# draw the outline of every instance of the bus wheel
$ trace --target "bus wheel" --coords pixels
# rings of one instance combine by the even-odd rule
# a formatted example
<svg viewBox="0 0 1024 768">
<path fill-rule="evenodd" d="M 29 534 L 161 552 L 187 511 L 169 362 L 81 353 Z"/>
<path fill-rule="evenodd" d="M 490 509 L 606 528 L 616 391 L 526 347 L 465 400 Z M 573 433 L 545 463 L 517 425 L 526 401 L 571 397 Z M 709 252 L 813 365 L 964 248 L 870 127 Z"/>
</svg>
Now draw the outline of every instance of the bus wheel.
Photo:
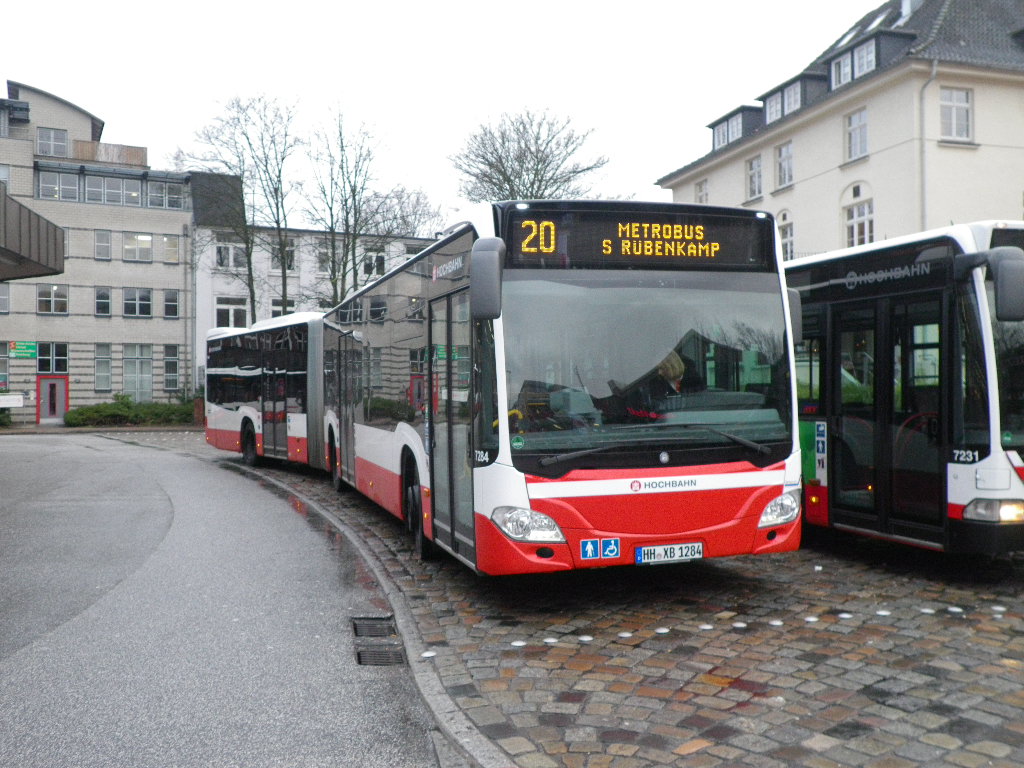
<svg viewBox="0 0 1024 768">
<path fill-rule="evenodd" d="M 243 428 L 242 435 L 242 454 L 244 463 L 251 467 L 256 466 L 259 459 L 257 453 L 255 432 L 252 424 L 247 422 Z"/>
<path fill-rule="evenodd" d="M 437 551 L 435 546 L 431 540 L 427 538 L 423 529 L 423 521 L 421 497 L 421 490 L 415 470 L 407 478 L 405 485 L 405 509 L 407 526 L 412 531 L 414 552 L 420 560 L 426 561 L 434 558 Z"/>
<path fill-rule="evenodd" d="M 332 485 L 335 490 L 340 492 L 344 484 L 341 473 L 340 461 L 334 441 L 332 436 L 329 446 L 330 457 L 331 477 Z"/>
</svg>

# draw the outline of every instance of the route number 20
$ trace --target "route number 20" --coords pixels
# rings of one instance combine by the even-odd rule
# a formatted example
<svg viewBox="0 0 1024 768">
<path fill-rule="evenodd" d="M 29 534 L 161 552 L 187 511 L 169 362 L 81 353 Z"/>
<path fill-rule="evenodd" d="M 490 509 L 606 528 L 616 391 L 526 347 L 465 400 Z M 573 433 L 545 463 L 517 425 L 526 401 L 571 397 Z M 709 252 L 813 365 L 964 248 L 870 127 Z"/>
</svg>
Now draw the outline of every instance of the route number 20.
<svg viewBox="0 0 1024 768">
<path fill-rule="evenodd" d="M 556 252 L 557 235 L 556 226 L 553 221 L 542 221 L 524 220 L 520 226 L 526 231 L 521 244 L 521 252 L 526 253 L 543 253 L 547 254 Z"/>
</svg>

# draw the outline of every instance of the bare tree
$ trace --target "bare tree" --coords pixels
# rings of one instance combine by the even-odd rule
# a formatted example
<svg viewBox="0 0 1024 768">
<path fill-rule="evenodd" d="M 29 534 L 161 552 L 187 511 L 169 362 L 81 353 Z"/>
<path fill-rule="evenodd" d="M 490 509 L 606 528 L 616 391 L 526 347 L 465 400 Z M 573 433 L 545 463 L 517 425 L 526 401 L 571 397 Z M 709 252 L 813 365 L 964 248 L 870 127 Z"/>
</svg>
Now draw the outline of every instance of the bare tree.
<svg viewBox="0 0 1024 768">
<path fill-rule="evenodd" d="M 591 189 L 583 183 L 583 177 L 603 167 L 608 159 L 602 156 L 585 163 L 576 159 L 591 132 L 578 133 L 572 129 L 570 119 L 553 117 L 546 112 L 538 114 L 528 110 L 518 115 L 503 115 L 497 126 L 483 125 L 470 135 L 461 154 L 451 157 L 454 166 L 464 177 L 460 186 L 460 193 L 471 202 L 494 200 L 582 197 Z"/>
<path fill-rule="evenodd" d="M 336 112 L 327 128 L 317 131 L 311 144 L 312 180 L 306 196 L 307 216 L 314 225 L 324 231 L 324 241 L 320 253 L 322 271 L 327 274 L 330 293 L 317 296 L 321 304 L 336 306 L 351 291 L 359 287 L 359 249 L 382 251 L 398 237 L 416 235 L 440 221 L 439 210 L 431 208 L 424 194 L 420 190 L 410 191 L 401 186 L 383 194 L 374 189 L 375 179 L 372 168 L 375 157 L 373 139 L 365 125 L 350 133 L 342 115 Z"/>
<path fill-rule="evenodd" d="M 253 253 L 261 241 L 270 250 L 281 274 L 280 291 L 283 312 L 288 308 L 288 266 L 293 255 L 288 236 L 288 218 L 292 201 L 299 185 L 288 175 L 291 168 L 290 160 L 303 141 L 294 134 L 295 109 L 263 96 L 246 99 L 235 98 L 226 104 L 224 114 L 195 134 L 202 151 L 187 158 L 202 168 L 225 175 L 225 193 L 232 191 L 233 197 L 218 201 L 233 239 L 244 248 L 246 265 L 244 280 L 249 296 L 251 322 L 257 321 L 257 279 L 253 267 Z M 241 187 L 240 197 L 228 179 L 233 176 L 239 180 Z"/>
</svg>

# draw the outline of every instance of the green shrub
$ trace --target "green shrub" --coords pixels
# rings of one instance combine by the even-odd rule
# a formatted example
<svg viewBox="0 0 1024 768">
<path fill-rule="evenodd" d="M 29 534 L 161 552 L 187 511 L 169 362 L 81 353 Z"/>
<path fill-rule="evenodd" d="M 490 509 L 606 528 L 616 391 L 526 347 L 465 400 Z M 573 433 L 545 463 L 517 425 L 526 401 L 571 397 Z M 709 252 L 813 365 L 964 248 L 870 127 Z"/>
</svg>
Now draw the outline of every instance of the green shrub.
<svg viewBox="0 0 1024 768">
<path fill-rule="evenodd" d="M 184 403 L 134 403 L 129 395 L 118 394 L 113 397 L 114 402 L 86 406 L 70 410 L 64 416 L 65 425 L 72 427 L 85 426 L 151 425 L 191 424 L 193 420 L 193 402 Z"/>
</svg>

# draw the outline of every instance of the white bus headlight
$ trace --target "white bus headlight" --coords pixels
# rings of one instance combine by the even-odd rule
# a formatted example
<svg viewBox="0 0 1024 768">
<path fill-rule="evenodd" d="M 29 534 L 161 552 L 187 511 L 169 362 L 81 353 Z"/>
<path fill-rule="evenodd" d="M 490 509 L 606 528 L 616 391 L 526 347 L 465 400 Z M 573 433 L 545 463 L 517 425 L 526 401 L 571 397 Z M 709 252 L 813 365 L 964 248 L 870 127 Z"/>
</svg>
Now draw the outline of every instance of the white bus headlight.
<svg viewBox="0 0 1024 768">
<path fill-rule="evenodd" d="M 762 513 L 758 527 L 763 528 L 787 524 L 797 519 L 801 509 L 800 490 L 792 490 L 786 492 L 769 502 Z"/>
<path fill-rule="evenodd" d="M 1010 522 L 1017 523 L 1024 522 L 1024 501 L 1020 500 L 975 499 L 964 508 L 964 519 L 991 522 Z"/>
<path fill-rule="evenodd" d="M 564 542 L 565 538 L 558 526 L 551 517 L 533 510 L 516 507 L 497 507 L 491 518 L 501 531 L 514 540 L 530 542 Z"/>
</svg>

